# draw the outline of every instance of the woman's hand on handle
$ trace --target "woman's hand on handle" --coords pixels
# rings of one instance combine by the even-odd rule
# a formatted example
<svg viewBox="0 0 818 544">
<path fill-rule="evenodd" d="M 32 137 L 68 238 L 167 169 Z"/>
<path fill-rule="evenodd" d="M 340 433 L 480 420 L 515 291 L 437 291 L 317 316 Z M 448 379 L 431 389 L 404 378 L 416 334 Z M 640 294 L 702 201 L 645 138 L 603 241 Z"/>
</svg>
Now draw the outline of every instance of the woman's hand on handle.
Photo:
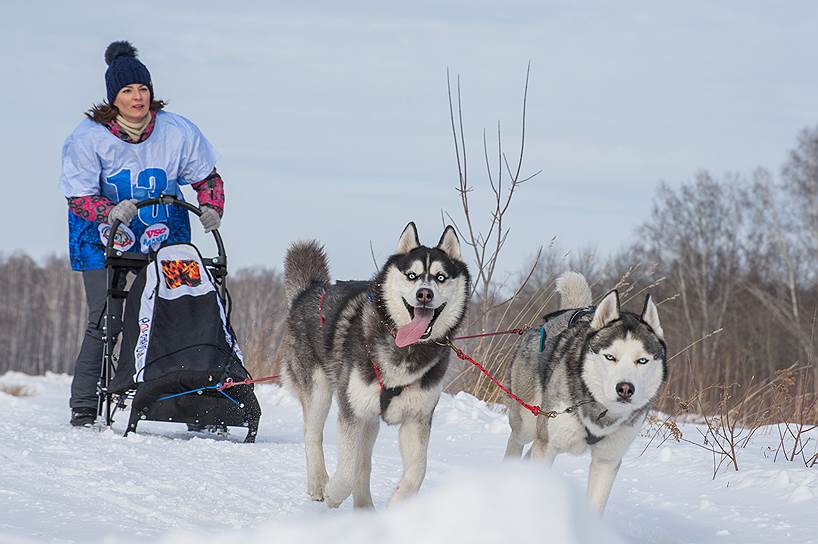
<svg viewBox="0 0 818 544">
<path fill-rule="evenodd" d="M 118 220 L 125 225 L 128 225 L 137 213 L 136 200 L 134 199 L 121 201 L 112 208 L 108 216 L 107 220 L 109 224 L 113 224 L 115 220 Z"/>
<path fill-rule="evenodd" d="M 205 233 L 208 233 L 219 228 L 221 222 L 221 218 L 216 210 L 208 206 L 204 206 L 201 208 L 202 212 L 199 218 Z"/>
</svg>

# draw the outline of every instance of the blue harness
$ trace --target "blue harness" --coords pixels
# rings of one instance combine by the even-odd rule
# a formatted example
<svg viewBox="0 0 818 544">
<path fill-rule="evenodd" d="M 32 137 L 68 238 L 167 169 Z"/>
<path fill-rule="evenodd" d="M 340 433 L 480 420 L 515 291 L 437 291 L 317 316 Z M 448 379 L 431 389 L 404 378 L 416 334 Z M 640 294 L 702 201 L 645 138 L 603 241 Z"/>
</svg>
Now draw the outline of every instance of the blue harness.
<svg viewBox="0 0 818 544">
<path fill-rule="evenodd" d="M 594 314 L 596 310 L 596 306 L 590 306 L 574 310 L 570 318 L 568 324 L 568 328 L 574 326 L 581 319 L 586 316 Z M 544 324 L 539 327 L 539 352 L 543 352 L 547 337 Z M 545 315 L 543 319 L 544 323 L 553 318 L 566 312 L 572 310 L 562 310 Z"/>
</svg>

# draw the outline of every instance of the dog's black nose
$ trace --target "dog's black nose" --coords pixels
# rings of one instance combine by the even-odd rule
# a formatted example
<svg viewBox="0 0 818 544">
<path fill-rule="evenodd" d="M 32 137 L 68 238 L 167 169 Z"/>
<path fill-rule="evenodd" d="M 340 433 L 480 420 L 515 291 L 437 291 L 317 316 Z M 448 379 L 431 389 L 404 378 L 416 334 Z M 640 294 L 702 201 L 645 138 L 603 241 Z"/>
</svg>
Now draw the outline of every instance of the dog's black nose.
<svg viewBox="0 0 818 544">
<path fill-rule="evenodd" d="M 431 289 L 425 288 L 420 288 L 416 293 L 416 297 L 418 301 L 422 304 L 428 304 L 434 299 L 434 294 Z"/>
<path fill-rule="evenodd" d="M 633 384 L 629 382 L 621 382 L 616 385 L 616 390 L 619 397 L 623 400 L 629 401 L 635 392 L 635 388 Z"/>
</svg>

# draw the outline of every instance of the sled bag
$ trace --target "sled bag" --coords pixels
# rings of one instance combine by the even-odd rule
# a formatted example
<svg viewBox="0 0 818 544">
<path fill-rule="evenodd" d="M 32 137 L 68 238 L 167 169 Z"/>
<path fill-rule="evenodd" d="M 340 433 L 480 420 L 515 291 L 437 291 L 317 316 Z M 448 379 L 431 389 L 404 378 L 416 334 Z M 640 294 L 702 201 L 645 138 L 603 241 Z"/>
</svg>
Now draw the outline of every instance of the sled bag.
<svg viewBox="0 0 818 544">
<path fill-rule="evenodd" d="M 111 392 L 120 392 L 147 384 L 168 381 L 176 382 L 179 375 L 195 376 L 198 383 L 204 375 L 211 384 L 226 379 L 243 380 L 248 376 L 243 366 L 241 351 L 226 318 L 222 301 L 196 247 L 185 242 L 160 248 L 152 261 L 136 277 L 127 298 L 124 319 L 124 329 L 119 363 L 111 385 Z"/>
</svg>

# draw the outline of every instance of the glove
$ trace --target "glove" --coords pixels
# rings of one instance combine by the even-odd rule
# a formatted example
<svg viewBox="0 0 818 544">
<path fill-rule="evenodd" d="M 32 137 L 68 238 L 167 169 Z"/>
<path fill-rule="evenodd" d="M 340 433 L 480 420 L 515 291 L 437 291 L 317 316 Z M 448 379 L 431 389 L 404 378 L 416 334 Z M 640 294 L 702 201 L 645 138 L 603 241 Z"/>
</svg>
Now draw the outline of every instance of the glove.
<svg viewBox="0 0 818 544">
<path fill-rule="evenodd" d="M 219 228 L 221 222 L 221 218 L 216 210 L 206 206 L 202 208 L 202 213 L 199 217 L 201 223 L 204 228 L 204 232 L 208 233 Z"/>
<path fill-rule="evenodd" d="M 107 220 L 108 224 L 113 224 L 116 219 L 127 226 L 137 213 L 136 202 L 135 198 L 130 200 L 125 200 L 120 202 L 110 210 Z"/>
</svg>

